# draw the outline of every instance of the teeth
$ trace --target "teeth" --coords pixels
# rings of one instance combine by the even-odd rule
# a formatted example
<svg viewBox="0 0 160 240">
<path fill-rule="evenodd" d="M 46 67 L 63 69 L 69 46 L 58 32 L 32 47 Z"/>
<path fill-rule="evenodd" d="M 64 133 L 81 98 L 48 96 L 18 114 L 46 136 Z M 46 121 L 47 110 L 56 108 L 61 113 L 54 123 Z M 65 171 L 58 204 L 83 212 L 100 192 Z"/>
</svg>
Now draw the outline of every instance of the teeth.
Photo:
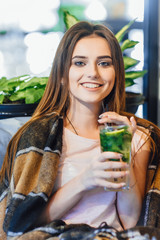
<svg viewBox="0 0 160 240">
<path fill-rule="evenodd" d="M 82 85 L 87 88 L 96 88 L 100 87 L 100 84 L 92 83 L 83 83 Z"/>
</svg>

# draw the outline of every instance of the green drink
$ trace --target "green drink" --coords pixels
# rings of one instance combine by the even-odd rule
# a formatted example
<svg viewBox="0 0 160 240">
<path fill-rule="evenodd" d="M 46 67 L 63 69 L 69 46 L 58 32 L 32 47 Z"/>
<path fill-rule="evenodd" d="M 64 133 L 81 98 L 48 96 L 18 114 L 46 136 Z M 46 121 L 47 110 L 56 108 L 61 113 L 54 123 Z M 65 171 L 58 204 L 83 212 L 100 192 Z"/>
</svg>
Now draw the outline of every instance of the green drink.
<svg viewBox="0 0 160 240">
<path fill-rule="evenodd" d="M 119 126 L 110 126 L 100 127 L 100 134 L 101 150 L 104 151 L 117 152 L 123 154 L 122 160 L 125 162 L 129 163 L 130 161 L 130 154 L 131 144 L 132 134 L 129 132 L 128 127 L 128 126 L 121 125 Z M 111 160 L 117 161 L 117 159 L 113 159 Z"/>
<path fill-rule="evenodd" d="M 132 135 L 127 125 L 115 125 L 113 126 L 100 126 L 100 137 L 101 151 L 105 151 L 121 153 L 122 154 L 122 158 L 121 160 L 129 164 L 130 164 L 130 159 L 131 159 L 130 155 L 131 151 L 131 145 Z M 120 178 L 114 178 L 110 181 L 119 183 L 120 182 L 125 182 L 126 184 L 126 186 L 122 189 L 128 189 L 129 187 L 129 178 L 127 177 L 122 177 Z M 120 161 L 120 159 L 110 159 L 110 161 Z M 114 169 L 114 171 L 119 171 L 124 169 Z"/>
</svg>

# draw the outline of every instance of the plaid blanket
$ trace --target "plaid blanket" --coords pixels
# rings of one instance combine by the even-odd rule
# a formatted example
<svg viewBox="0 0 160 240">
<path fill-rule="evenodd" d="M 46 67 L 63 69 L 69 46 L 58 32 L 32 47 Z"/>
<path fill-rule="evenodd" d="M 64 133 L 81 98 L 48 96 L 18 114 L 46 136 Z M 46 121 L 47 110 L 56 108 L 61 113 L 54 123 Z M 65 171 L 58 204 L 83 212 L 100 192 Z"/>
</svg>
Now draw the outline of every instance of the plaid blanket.
<svg viewBox="0 0 160 240">
<path fill-rule="evenodd" d="M 104 224 L 96 229 L 84 224 L 67 225 L 61 220 L 54 221 L 44 226 L 36 227 L 36 221 L 42 210 L 45 206 L 51 194 L 56 177 L 62 146 L 63 118 L 53 115 L 36 121 L 22 134 L 18 147 L 12 175 L 11 182 L 6 178 L 0 186 L 0 239 L 17 239 L 21 240 L 28 239 L 32 240 L 37 239 L 89 239 L 136 239 L 135 236 L 144 237 L 141 239 L 151 239 L 152 235 L 156 237 L 159 233 L 160 219 L 159 215 L 160 211 L 160 183 L 159 185 L 160 170 L 158 160 L 156 157 L 148 169 L 148 178 L 147 191 L 142 210 L 141 216 L 136 228 L 122 232 L 118 232 L 114 229 Z"/>
</svg>

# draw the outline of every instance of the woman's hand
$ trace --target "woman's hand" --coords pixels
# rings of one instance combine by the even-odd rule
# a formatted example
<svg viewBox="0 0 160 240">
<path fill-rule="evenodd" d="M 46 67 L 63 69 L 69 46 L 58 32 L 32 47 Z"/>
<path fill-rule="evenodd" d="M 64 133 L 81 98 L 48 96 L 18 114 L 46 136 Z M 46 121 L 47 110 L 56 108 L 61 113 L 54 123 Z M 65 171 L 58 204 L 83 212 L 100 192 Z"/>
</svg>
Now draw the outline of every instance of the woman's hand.
<svg viewBox="0 0 160 240">
<path fill-rule="evenodd" d="M 103 152 L 98 155 L 94 157 L 92 161 L 83 170 L 78 177 L 85 190 L 88 190 L 97 187 L 102 187 L 109 188 L 114 190 L 125 186 L 124 182 L 117 183 L 111 182 L 114 179 L 122 178 L 127 175 L 129 174 L 128 169 L 128 164 L 122 161 L 121 162 L 122 155 L 118 153 L 112 152 Z M 110 161 L 110 159 L 116 159 L 119 161 Z M 116 169 L 117 171 L 114 170 Z"/>
<path fill-rule="evenodd" d="M 107 123 L 120 125 L 123 124 L 129 126 L 130 130 L 131 130 L 132 134 L 134 134 L 137 128 L 136 122 L 133 116 L 129 119 L 125 116 L 119 115 L 118 113 L 114 112 L 106 112 L 102 114 L 98 117 L 101 118 L 97 121 L 101 124 Z"/>
<path fill-rule="evenodd" d="M 94 158 L 89 164 L 87 168 L 85 168 L 81 174 L 82 182 L 86 189 L 90 189 L 98 186 L 115 189 L 124 187 L 125 183 L 121 181 L 121 183 L 117 183 L 113 182 L 114 177 L 116 179 L 126 176 L 129 173 L 127 168 L 129 167 L 125 162 L 121 161 L 122 155 L 118 153 L 110 152 L 103 152 Z M 106 112 L 101 115 L 100 116 L 100 120 L 99 118 L 98 122 L 103 124 L 106 123 L 110 123 L 120 125 L 125 125 L 129 126 L 129 128 L 132 134 L 134 134 L 137 128 L 135 118 L 131 116 L 130 121 L 126 116 L 122 116 L 114 112 Z M 110 161 L 110 159 L 116 159 L 119 161 Z M 117 169 L 117 171 L 114 170 Z"/>
<path fill-rule="evenodd" d="M 55 219 L 59 219 L 63 216 L 72 208 L 79 202 L 84 195 L 84 192 L 94 188 L 101 187 L 111 188 L 114 189 L 121 188 L 126 184 L 122 183 L 113 183 L 109 181 L 114 178 L 118 178 L 126 176 L 128 173 L 127 167 L 128 167 L 126 163 L 118 161 L 109 161 L 110 158 L 115 159 L 121 159 L 121 154 L 110 152 L 103 152 L 94 157 L 82 171 L 75 177 L 61 187 L 55 194 L 51 196 L 40 218 L 39 223 L 49 223 Z M 120 169 L 123 168 L 123 171 L 114 171 L 114 169 Z"/>
</svg>

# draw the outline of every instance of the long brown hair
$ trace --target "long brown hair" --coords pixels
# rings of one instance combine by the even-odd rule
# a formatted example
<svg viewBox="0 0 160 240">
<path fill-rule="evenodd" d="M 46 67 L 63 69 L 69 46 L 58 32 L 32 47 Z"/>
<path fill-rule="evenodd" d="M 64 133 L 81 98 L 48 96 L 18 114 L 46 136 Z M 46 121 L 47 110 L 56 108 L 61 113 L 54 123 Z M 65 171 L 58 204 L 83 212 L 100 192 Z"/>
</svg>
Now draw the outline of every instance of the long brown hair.
<svg viewBox="0 0 160 240">
<path fill-rule="evenodd" d="M 67 110 L 70 104 L 68 83 L 69 67 L 70 69 L 72 55 L 76 44 L 81 38 L 94 34 L 105 38 L 108 43 L 110 48 L 113 61 L 113 65 L 115 69 L 115 84 L 110 94 L 104 100 L 105 104 L 107 104 L 110 111 L 114 111 L 119 113 L 125 110 L 125 85 L 124 66 L 122 54 L 119 44 L 113 33 L 109 30 L 106 26 L 98 24 L 95 25 L 84 21 L 81 21 L 71 27 L 64 35 L 60 43 L 56 53 L 51 71 L 45 91 L 43 96 L 38 106 L 30 120 L 25 124 L 21 127 L 11 140 L 8 146 L 4 161 L 0 174 L 1 181 L 5 175 L 6 170 L 9 179 L 10 178 L 13 166 L 13 162 L 15 157 L 19 140 L 22 134 L 28 126 L 32 124 L 32 122 L 43 117 L 51 114 L 55 112 L 59 115 L 65 116 Z M 63 84 L 61 83 L 63 78 Z"/>
</svg>

